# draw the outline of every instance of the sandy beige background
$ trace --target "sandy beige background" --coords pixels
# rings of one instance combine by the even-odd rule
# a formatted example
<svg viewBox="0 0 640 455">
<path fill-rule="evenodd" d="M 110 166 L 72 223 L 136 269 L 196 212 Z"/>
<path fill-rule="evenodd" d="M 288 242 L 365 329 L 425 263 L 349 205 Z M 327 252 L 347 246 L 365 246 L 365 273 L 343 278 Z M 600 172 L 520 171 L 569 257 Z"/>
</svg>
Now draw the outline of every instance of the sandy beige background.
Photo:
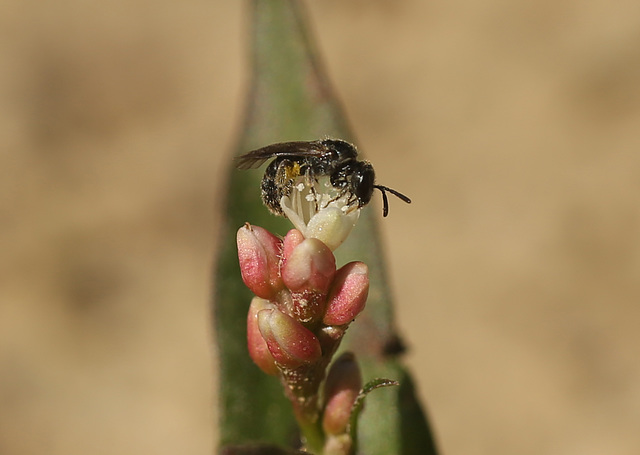
<svg viewBox="0 0 640 455">
<path fill-rule="evenodd" d="M 411 207 L 395 201 L 383 225 L 399 308 L 399 324 L 412 349 L 406 359 L 414 370 L 445 454 L 636 454 L 640 452 L 640 11 L 638 1 L 462 1 L 316 0 L 310 10 L 327 65 L 363 148 L 375 165 L 381 182 L 412 195 Z M 165 2 L 145 0 L 28 2 L 15 0 L 0 5 L 0 455 L 206 455 L 214 451 L 214 366 L 208 318 L 209 277 L 214 245 L 221 167 L 238 127 L 246 79 L 244 2 L 204 0 Z"/>
</svg>

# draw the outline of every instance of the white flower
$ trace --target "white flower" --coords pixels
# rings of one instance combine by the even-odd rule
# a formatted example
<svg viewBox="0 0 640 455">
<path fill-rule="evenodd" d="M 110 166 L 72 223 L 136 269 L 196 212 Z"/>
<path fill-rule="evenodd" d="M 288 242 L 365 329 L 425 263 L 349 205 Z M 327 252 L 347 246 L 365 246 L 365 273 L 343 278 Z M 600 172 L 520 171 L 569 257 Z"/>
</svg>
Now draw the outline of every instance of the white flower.
<svg viewBox="0 0 640 455">
<path fill-rule="evenodd" d="M 331 184 L 328 176 L 321 176 L 315 181 L 309 182 L 302 178 L 294 185 L 290 196 L 282 196 L 280 203 L 281 207 L 286 216 L 305 238 L 315 238 L 322 241 L 333 251 L 345 240 L 355 225 L 359 217 L 360 209 L 357 204 L 349 203 L 350 196 L 348 192 L 342 195 Z"/>
</svg>

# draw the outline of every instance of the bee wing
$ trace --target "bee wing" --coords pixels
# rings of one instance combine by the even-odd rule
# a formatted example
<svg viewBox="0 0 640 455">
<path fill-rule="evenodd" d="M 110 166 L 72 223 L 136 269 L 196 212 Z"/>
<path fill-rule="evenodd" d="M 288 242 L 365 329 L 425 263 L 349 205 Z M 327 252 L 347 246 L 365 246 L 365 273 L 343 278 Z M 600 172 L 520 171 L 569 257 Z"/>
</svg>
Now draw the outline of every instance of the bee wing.
<svg viewBox="0 0 640 455">
<path fill-rule="evenodd" d="M 236 167 L 243 170 L 257 168 L 270 158 L 285 156 L 297 157 L 304 156 L 312 156 L 319 157 L 327 153 L 326 147 L 319 141 L 297 141 L 293 142 L 289 142 L 272 144 L 249 152 L 248 153 L 236 158 Z"/>
</svg>

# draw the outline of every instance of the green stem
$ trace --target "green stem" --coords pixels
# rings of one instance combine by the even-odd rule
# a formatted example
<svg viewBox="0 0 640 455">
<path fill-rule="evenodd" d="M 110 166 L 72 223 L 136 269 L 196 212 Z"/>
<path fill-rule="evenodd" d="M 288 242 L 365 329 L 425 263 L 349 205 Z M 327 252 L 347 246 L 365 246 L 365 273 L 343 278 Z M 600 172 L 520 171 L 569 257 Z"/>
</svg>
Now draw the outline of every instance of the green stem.
<svg viewBox="0 0 640 455">
<path fill-rule="evenodd" d="M 318 392 L 319 380 L 308 382 L 306 378 L 317 378 L 319 377 L 309 372 L 292 376 L 304 379 L 301 383 L 292 382 L 288 382 L 284 376 L 282 381 L 286 394 L 292 405 L 296 421 L 300 430 L 303 446 L 311 453 L 319 455 L 322 453 L 325 441 L 325 436 L 321 426 L 320 413 L 318 405 Z M 308 388 L 300 387 L 302 385 L 308 386 Z"/>
<path fill-rule="evenodd" d="M 304 448 L 311 453 L 318 455 L 322 454 L 325 440 L 324 434 L 320 426 L 319 419 L 314 422 L 297 419 L 301 431 Z"/>
</svg>

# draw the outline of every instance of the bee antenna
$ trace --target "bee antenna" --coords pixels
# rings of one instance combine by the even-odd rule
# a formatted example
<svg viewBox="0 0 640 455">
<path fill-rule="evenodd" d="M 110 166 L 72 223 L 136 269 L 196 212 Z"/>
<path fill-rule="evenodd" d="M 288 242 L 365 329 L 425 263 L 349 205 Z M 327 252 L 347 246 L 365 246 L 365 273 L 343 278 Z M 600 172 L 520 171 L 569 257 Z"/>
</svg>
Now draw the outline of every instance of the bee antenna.
<svg viewBox="0 0 640 455">
<path fill-rule="evenodd" d="M 411 203 L 411 199 L 405 195 L 397 191 L 385 186 L 379 185 L 374 185 L 374 187 L 380 190 L 382 194 L 383 198 L 383 217 L 386 217 L 388 214 L 388 198 L 385 191 L 387 191 L 394 195 L 403 201 L 407 203 Z"/>
<path fill-rule="evenodd" d="M 373 186 L 376 188 L 380 190 L 382 194 L 383 200 L 383 217 L 387 217 L 388 213 L 388 198 L 385 191 L 386 188 L 381 186 Z"/>
</svg>

